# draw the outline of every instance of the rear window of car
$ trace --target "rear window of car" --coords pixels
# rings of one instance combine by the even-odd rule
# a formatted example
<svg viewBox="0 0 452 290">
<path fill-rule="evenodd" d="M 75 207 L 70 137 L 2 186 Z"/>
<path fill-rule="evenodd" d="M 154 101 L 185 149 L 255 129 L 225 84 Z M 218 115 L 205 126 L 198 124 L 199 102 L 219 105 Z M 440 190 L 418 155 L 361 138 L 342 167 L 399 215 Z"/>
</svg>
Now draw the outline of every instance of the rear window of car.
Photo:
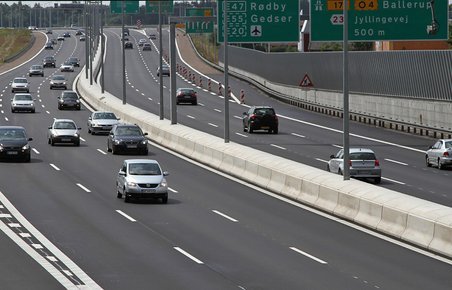
<svg viewBox="0 0 452 290">
<path fill-rule="evenodd" d="M 55 129 L 75 129 L 76 127 L 74 123 L 70 122 L 56 122 L 54 126 Z"/>
<path fill-rule="evenodd" d="M 356 153 L 350 153 L 350 160 L 376 160 L 375 154 L 374 153 L 366 152 L 358 152 Z"/>
<path fill-rule="evenodd" d="M 254 113 L 258 115 L 274 115 L 275 113 L 274 109 L 272 108 L 259 108 L 255 109 Z"/>
</svg>

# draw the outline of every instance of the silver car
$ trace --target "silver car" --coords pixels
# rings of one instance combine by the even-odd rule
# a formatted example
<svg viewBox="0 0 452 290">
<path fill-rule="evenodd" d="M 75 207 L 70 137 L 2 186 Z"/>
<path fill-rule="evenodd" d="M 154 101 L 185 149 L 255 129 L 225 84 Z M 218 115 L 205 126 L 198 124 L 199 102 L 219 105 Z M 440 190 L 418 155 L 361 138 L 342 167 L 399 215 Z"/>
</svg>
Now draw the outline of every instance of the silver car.
<svg viewBox="0 0 452 290">
<path fill-rule="evenodd" d="M 433 165 L 439 169 L 443 169 L 447 166 L 452 165 L 452 139 L 439 139 L 434 145 L 430 146 L 426 153 L 425 160 L 426 158 L 426 165 L 429 167 Z"/>
<path fill-rule="evenodd" d="M 349 167 L 350 177 L 359 178 L 368 178 L 373 179 L 376 184 L 381 183 L 381 170 L 379 161 L 376 157 L 375 153 L 371 149 L 363 148 L 350 148 L 349 151 L 350 163 Z M 327 171 L 343 175 L 344 165 L 344 150 L 342 149 L 334 155 L 331 155 L 327 167 Z"/>
<path fill-rule="evenodd" d="M 63 63 L 60 67 L 60 71 L 63 72 L 74 72 L 74 66 L 70 63 L 68 62 Z"/>
<path fill-rule="evenodd" d="M 88 119 L 88 133 L 94 134 L 99 133 L 109 133 L 112 128 L 114 125 L 119 123 L 120 118 L 117 118 L 115 114 L 111 112 L 99 111 L 95 112 L 94 111 Z"/>
<path fill-rule="evenodd" d="M 15 78 L 14 78 L 11 85 L 11 89 L 12 93 L 15 93 L 16 91 L 29 92 L 29 84 L 27 79 L 23 77 L 17 77 Z"/>
<path fill-rule="evenodd" d="M 51 79 L 49 85 L 50 83 L 50 88 L 51 90 L 55 88 L 61 88 L 65 90 L 67 90 L 67 85 L 65 77 L 62 75 L 53 75 Z"/>
<path fill-rule="evenodd" d="M 36 75 L 43 77 L 44 75 L 44 69 L 42 65 L 32 65 L 29 70 L 28 76 L 29 74 L 30 78 L 31 76 Z"/>
<path fill-rule="evenodd" d="M 70 143 L 76 146 L 80 146 L 80 137 L 79 130 L 81 130 L 72 119 L 54 119 L 53 123 L 48 129 L 48 133 L 47 137 L 48 139 L 48 143 L 53 146 L 57 143 Z"/>
<path fill-rule="evenodd" d="M 11 112 L 14 113 L 18 111 L 28 111 L 34 113 L 35 113 L 35 99 L 33 99 L 32 95 L 28 93 L 19 93 L 14 95 L 14 96 L 11 100 Z"/>
<path fill-rule="evenodd" d="M 121 199 L 124 194 L 124 201 L 129 202 L 131 198 L 144 198 L 161 199 L 162 203 L 166 204 L 168 200 L 168 185 L 165 177 L 169 175 L 169 173 L 162 170 L 160 165 L 156 160 L 144 159 L 129 159 L 124 161 L 120 170 L 118 173 L 116 182 L 117 192 L 117 197 Z"/>
</svg>

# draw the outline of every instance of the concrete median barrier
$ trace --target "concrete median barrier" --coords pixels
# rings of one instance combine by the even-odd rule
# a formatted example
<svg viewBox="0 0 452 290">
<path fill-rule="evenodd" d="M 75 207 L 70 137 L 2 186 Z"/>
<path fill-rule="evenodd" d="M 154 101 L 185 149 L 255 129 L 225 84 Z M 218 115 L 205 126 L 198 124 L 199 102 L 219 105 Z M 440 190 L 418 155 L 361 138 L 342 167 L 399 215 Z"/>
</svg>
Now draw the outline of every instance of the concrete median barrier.
<svg viewBox="0 0 452 290">
<path fill-rule="evenodd" d="M 99 110 L 113 111 L 124 122 L 139 124 L 153 141 L 171 149 L 192 159 L 271 191 L 361 225 L 443 255 L 452 257 L 452 208 L 426 201 L 357 180 L 343 181 L 341 176 L 263 152 L 235 143 L 224 143 L 223 139 L 198 131 L 180 124 L 173 125 L 167 120 L 161 120 L 156 116 L 128 104 L 124 105 L 121 100 L 107 92 L 102 94 L 98 84 L 89 85 L 89 80 L 84 78 L 84 70 L 77 82 L 77 88 L 83 99 Z"/>
</svg>

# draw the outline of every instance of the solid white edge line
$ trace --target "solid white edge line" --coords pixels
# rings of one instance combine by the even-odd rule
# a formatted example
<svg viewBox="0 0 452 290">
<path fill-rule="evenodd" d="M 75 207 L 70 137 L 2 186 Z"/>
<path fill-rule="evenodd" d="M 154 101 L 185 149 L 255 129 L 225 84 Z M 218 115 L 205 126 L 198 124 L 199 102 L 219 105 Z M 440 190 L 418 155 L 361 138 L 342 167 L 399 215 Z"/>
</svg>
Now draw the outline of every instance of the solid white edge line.
<svg viewBox="0 0 452 290">
<path fill-rule="evenodd" d="M 261 188 L 237 178 L 212 168 L 200 163 L 160 145 L 149 140 L 149 144 L 173 155 L 179 158 L 196 165 L 199 167 L 209 171 L 255 190 L 279 200 L 305 210 L 317 215 L 328 219 L 344 225 L 372 236 L 420 254 L 451 265 L 452 265 L 452 260 L 432 253 L 422 249 L 395 239 L 377 232 L 371 230 L 340 218 L 307 206 L 283 196 L 276 194 L 265 189 Z"/>
<path fill-rule="evenodd" d="M 96 149 L 97 151 L 104 155 L 107 155 L 107 153 L 100 149 Z"/>
<path fill-rule="evenodd" d="M 207 124 L 213 127 L 220 127 L 218 125 L 211 123 L 209 123 Z"/>
<path fill-rule="evenodd" d="M 217 210 L 213 210 L 211 211 L 233 222 L 237 222 L 239 221 L 235 219 Z"/>
<path fill-rule="evenodd" d="M 322 264 L 328 264 L 327 262 L 320 259 L 303 251 L 299 250 L 299 249 L 294 247 L 290 247 L 290 249 L 309 258 Z"/>
<path fill-rule="evenodd" d="M 236 132 L 235 133 L 235 134 L 240 136 L 243 137 L 248 138 L 248 136 L 244 134 Z"/>
<path fill-rule="evenodd" d="M 388 181 L 402 185 L 405 185 L 406 183 L 398 181 L 384 177 L 381 177 L 382 179 Z"/>
<path fill-rule="evenodd" d="M 315 160 L 317 160 L 321 162 L 328 163 L 328 162 L 329 161 L 325 160 L 319 158 L 315 158 Z"/>
<path fill-rule="evenodd" d="M 70 269 L 85 285 L 87 289 L 103 289 L 93 280 L 78 266 L 43 235 L 11 204 L 4 194 L 0 190 L 0 201 L 9 211 L 23 226 L 30 233 L 42 244 L 56 257 Z M 0 228 L 19 246 L 29 255 L 34 259 L 54 277 L 67 289 L 80 289 L 80 288 L 67 279 L 61 272 L 50 264 L 44 257 L 39 254 L 21 239 L 1 221 L 0 223 Z"/>
<path fill-rule="evenodd" d="M 81 184 L 79 183 L 76 184 L 76 185 L 85 191 L 89 193 L 92 192 L 90 190 Z"/>
<path fill-rule="evenodd" d="M 284 147 L 280 146 L 274 144 L 270 144 L 270 146 L 284 150 L 288 150 Z"/>
<path fill-rule="evenodd" d="M 33 148 L 32 149 L 36 154 L 40 154 L 40 153 L 37 149 Z"/>
<path fill-rule="evenodd" d="M 190 254 L 179 247 L 172 247 L 179 252 L 192 260 L 198 264 L 204 264 L 203 262 Z"/>
<path fill-rule="evenodd" d="M 116 210 L 117 214 L 118 213 L 127 219 L 132 222 L 136 222 L 136 220 L 123 212 L 120 210 Z"/>
<path fill-rule="evenodd" d="M 168 191 L 169 190 L 174 193 L 178 193 L 178 191 L 172 188 L 168 187 Z"/>
<path fill-rule="evenodd" d="M 306 136 L 295 133 L 291 133 L 291 135 L 302 138 L 306 138 Z"/>
</svg>

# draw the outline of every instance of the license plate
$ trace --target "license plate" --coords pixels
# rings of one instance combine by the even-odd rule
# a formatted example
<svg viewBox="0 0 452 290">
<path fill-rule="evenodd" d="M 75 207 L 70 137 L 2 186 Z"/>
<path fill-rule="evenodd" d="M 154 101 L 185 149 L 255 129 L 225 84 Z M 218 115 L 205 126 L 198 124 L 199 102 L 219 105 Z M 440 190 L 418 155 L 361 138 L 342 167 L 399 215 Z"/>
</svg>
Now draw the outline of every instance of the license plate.
<svg viewBox="0 0 452 290">
<path fill-rule="evenodd" d="M 62 138 L 61 141 L 64 142 L 69 142 L 72 140 L 68 138 Z"/>
<path fill-rule="evenodd" d="M 19 153 L 16 151 L 8 151 L 7 154 L 10 155 L 16 155 Z"/>
<path fill-rule="evenodd" d="M 261 129 L 269 129 L 271 127 L 266 126 L 262 126 Z"/>
<path fill-rule="evenodd" d="M 127 145 L 127 148 L 137 148 L 137 145 Z"/>
<path fill-rule="evenodd" d="M 188 99 L 192 97 L 189 96 L 184 96 L 184 98 Z"/>
<path fill-rule="evenodd" d="M 142 189 L 142 193 L 155 193 L 156 192 L 155 189 Z"/>
<path fill-rule="evenodd" d="M 367 175 L 370 174 L 370 171 L 361 170 L 360 172 L 359 170 L 359 174 Z"/>
</svg>

